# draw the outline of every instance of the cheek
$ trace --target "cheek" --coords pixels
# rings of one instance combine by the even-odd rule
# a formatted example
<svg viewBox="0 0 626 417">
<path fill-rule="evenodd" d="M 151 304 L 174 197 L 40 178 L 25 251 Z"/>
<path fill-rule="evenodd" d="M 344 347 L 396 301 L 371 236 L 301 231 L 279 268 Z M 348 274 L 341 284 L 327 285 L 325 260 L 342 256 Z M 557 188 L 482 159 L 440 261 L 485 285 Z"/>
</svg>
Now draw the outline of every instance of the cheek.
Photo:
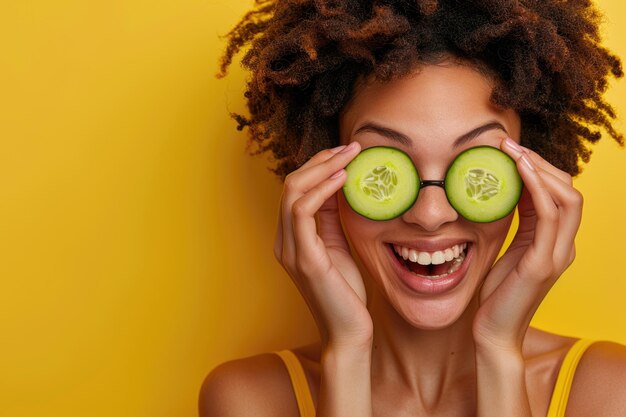
<svg viewBox="0 0 626 417">
<path fill-rule="evenodd" d="M 388 226 L 383 222 L 379 222 L 367 219 L 361 216 L 352 210 L 346 201 L 341 192 L 338 193 L 338 210 L 344 233 L 350 245 L 359 257 L 363 259 L 372 256 L 381 249 L 380 241 L 383 234 Z"/>
<path fill-rule="evenodd" d="M 352 242 L 356 241 L 363 236 L 363 234 L 366 229 L 366 224 L 368 220 L 359 215 L 351 209 L 344 197 L 343 193 L 340 190 L 337 195 L 338 203 L 338 210 L 344 232 L 347 238 Z"/>
<path fill-rule="evenodd" d="M 485 225 L 482 231 L 482 243 L 489 254 L 492 261 L 496 258 L 506 238 L 513 220 L 513 212 L 510 215 L 498 221 L 491 223 Z"/>
</svg>

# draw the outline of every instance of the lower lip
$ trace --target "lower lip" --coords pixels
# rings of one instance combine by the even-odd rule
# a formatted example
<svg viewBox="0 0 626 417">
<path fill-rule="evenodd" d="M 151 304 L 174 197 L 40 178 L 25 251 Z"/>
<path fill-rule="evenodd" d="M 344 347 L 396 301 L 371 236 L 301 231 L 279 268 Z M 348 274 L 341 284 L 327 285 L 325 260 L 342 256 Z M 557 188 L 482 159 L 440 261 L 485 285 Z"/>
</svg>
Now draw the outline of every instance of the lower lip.
<svg viewBox="0 0 626 417">
<path fill-rule="evenodd" d="M 401 280 L 407 287 L 415 292 L 427 295 L 435 295 L 447 292 L 455 288 L 463 279 L 469 266 L 471 258 L 473 254 L 473 245 L 468 245 L 466 256 L 459 269 L 451 273 L 444 277 L 434 280 L 422 277 L 411 272 L 402 265 L 396 256 L 392 246 L 388 245 L 393 266 Z"/>
</svg>

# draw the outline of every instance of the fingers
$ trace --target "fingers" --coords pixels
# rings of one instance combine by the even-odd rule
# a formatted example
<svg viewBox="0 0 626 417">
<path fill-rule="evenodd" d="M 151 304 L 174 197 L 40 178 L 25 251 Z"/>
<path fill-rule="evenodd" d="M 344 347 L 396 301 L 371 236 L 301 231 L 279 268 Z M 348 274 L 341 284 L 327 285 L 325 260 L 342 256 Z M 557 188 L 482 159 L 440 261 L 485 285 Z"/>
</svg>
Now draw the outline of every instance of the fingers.
<svg viewBox="0 0 626 417">
<path fill-rule="evenodd" d="M 299 168 L 301 169 L 305 169 L 312 166 L 316 165 L 329 159 L 346 148 L 346 145 L 342 145 L 337 147 L 329 149 L 325 149 L 319 152 L 312 157 Z"/>
<path fill-rule="evenodd" d="M 335 194 L 325 201 L 318 211 L 316 216 L 317 220 L 318 233 L 324 242 L 327 248 L 338 249 L 344 251 L 344 253 L 349 253 L 350 249 L 343 230 L 338 209 L 338 203 L 339 195 Z"/>
<path fill-rule="evenodd" d="M 500 148 L 514 159 L 525 186 L 519 205 L 520 215 L 520 227 L 509 250 L 493 268 L 490 275 L 503 278 L 495 284 L 486 282 L 484 288 L 490 291 L 481 296 L 483 315 L 489 326 L 480 325 L 476 327 L 479 333 L 490 333 L 496 327 L 505 334 L 495 335 L 502 340 L 520 340 L 518 329 L 526 329 L 534 313 L 545 296 L 561 274 L 574 258 L 574 239 L 580 223 L 582 199 L 579 192 L 572 187 L 569 176 L 555 168 L 535 154 L 525 153 L 524 148 L 504 140 Z"/>
<path fill-rule="evenodd" d="M 532 162 L 540 168 L 550 173 L 566 184 L 571 186 L 573 183 L 571 175 L 557 168 L 553 165 L 548 162 L 544 159 L 538 154 L 530 149 L 520 146 L 523 152 L 527 154 L 530 158 Z"/>
<path fill-rule="evenodd" d="M 323 249 L 324 244 L 316 232 L 317 227 L 316 224 L 315 215 L 326 201 L 334 195 L 344 183 L 347 177 L 344 169 L 338 171 L 330 177 L 319 184 L 301 197 L 293 204 L 292 213 L 292 221 L 296 248 L 313 248 L 317 245 L 323 246 L 318 249 Z M 314 251 L 300 251 L 299 255 L 301 267 L 308 268 L 308 264 L 314 264 L 318 259 L 308 259 L 309 255 Z"/>
<path fill-rule="evenodd" d="M 535 312 L 544 298 L 561 274 L 575 257 L 574 239 L 581 220 L 582 198 L 579 192 L 573 188 L 571 178 L 568 174 L 556 168 L 535 153 L 507 140 L 502 142 L 501 149 L 515 160 L 519 173 L 525 184 L 518 207 L 520 215 L 520 225 L 514 240 L 506 253 L 491 270 L 481 290 L 481 307 L 476 317 L 473 328 L 475 340 L 479 343 L 491 343 L 495 340 L 510 346 L 520 346 L 525 332 Z"/>
<path fill-rule="evenodd" d="M 527 266 L 535 267 L 540 266 L 544 268 L 549 265 L 552 266 L 552 255 L 559 227 L 559 212 L 558 207 L 551 194 L 547 184 L 539 173 L 538 169 L 528 156 L 518 147 L 508 141 L 504 142 L 503 150 L 506 152 L 516 161 L 517 167 L 524 184 L 531 196 L 534 209 L 536 213 L 536 218 L 535 231 L 532 244 L 527 253 L 530 258 L 526 261 Z M 521 267 L 526 267 L 522 264 L 517 265 Z M 520 212 L 520 222 L 522 215 Z"/>
<path fill-rule="evenodd" d="M 583 197 L 581 193 L 573 187 L 572 175 L 557 168 L 548 162 L 532 150 L 523 147 L 523 149 L 535 164 L 539 166 L 546 179 L 552 183 L 556 198 L 556 203 L 565 215 L 560 217 L 560 221 L 564 226 L 557 239 L 554 257 L 558 264 L 564 263 L 567 267 L 572 263 L 575 257 L 574 239 L 579 228 L 582 217 Z M 561 183 L 557 182 L 557 178 Z M 564 188 L 562 184 L 566 185 Z"/>
<path fill-rule="evenodd" d="M 343 169 L 359 152 L 360 146 L 356 141 L 347 146 L 323 151 L 315 155 L 302 167 L 288 175 L 285 180 L 281 204 L 279 222 L 275 247 L 275 253 L 283 265 L 288 268 L 295 268 L 296 250 L 296 242 L 294 234 L 294 209 L 297 209 L 297 220 L 303 223 L 298 232 L 307 233 L 316 237 L 314 213 L 309 210 L 319 201 L 319 197 L 296 204 L 304 195 L 310 193 L 314 195 L 321 194 L 327 196 L 330 189 L 335 189 L 331 193 L 336 192 L 345 180 L 345 173 Z M 340 173 L 337 177 L 331 178 L 334 174 Z"/>
<path fill-rule="evenodd" d="M 326 150 L 317 154 L 309 161 L 299 169 L 293 172 L 286 177 L 284 185 L 285 190 L 289 198 L 293 197 L 297 198 L 303 193 L 308 191 L 319 183 L 323 179 L 327 178 L 346 166 L 350 160 L 354 158 L 360 149 L 359 142 L 352 142 L 351 144 L 341 149 L 336 154 L 331 150 Z M 288 201 L 288 203 L 293 203 L 293 201 Z"/>
<path fill-rule="evenodd" d="M 534 219 L 529 219 L 528 228 L 534 228 L 533 242 L 531 246 L 530 258 L 526 265 L 537 263 L 535 268 L 545 268 L 544 273 L 536 272 L 548 279 L 547 272 L 551 278 L 557 278 L 571 263 L 575 257 L 574 240 L 581 222 L 583 198 L 580 192 L 573 188 L 571 176 L 553 166 L 535 153 L 522 147 L 515 147 L 506 140 L 503 144 L 503 149 L 516 160 L 520 174 L 532 199 L 532 207 L 527 212 L 535 211 Z M 523 217 L 520 206 L 520 223 Z M 520 224 L 521 230 L 524 225 Z"/>
<path fill-rule="evenodd" d="M 556 242 L 553 254 L 555 264 L 566 268 L 573 260 L 573 252 L 574 240 L 580 225 L 582 217 L 583 198 L 581 192 L 570 186 L 564 186 L 563 181 L 553 174 L 540 168 L 539 171 L 559 210 L 559 228 Z"/>
<path fill-rule="evenodd" d="M 366 308 L 366 293 L 360 273 L 348 250 L 348 245 L 340 224 L 335 196 L 348 177 L 344 167 L 360 152 L 360 145 L 356 142 L 348 146 L 320 152 L 286 178 L 281 199 L 275 247 L 275 254 L 303 297 L 316 322 L 323 341 L 346 346 L 359 344 L 371 339 L 372 327 L 370 315 Z M 330 232 L 336 242 L 344 241 L 329 248 L 327 238 Z"/>
</svg>

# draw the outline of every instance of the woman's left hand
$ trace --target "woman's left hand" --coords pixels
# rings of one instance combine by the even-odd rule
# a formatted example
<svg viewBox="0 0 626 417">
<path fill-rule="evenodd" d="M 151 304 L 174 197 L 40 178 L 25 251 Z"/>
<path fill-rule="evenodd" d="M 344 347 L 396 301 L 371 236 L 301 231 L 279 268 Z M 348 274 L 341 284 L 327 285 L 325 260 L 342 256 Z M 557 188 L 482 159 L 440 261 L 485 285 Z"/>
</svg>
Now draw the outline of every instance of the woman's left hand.
<svg viewBox="0 0 626 417">
<path fill-rule="evenodd" d="M 531 320 L 540 304 L 559 277 L 575 259 L 574 239 L 581 221 L 583 199 L 581 193 L 573 188 L 571 176 L 553 166 L 535 153 L 516 144 L 511 146 L 510 139 L 501 143 L 501 149 L 516 161 L 518 170 L 524 182 L 524 187 L 518 207 L 519 225 L 517 232 L 508 250 L 493 266 L 480 290 L 480 306 L 473 323 L 473 333 L 477 348 L 521 352 L 523 340 Z"/>
</svg>

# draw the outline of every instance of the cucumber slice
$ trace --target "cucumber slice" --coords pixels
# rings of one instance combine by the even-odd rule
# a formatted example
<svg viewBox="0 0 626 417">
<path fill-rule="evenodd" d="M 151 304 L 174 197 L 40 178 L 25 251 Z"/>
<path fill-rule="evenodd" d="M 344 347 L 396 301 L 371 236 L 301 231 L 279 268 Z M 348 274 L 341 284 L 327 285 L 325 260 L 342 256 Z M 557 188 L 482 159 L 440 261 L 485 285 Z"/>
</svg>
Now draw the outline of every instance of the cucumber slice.
<svg viewBox="0 0 626 417">
<path fill-rule="evenodd" d="M 390 220 L 403 214 L 415 203 L 420 187 L 420 180 L 416 169 L 410 157 L 401 150 L 390 147 L 379 146 L 365 149 L 346 166 L 347 179 L 343 187 L 343 192 L 347 201 L 354 211 L 367 218 L 374 220 Z"/>
<path fill-rule="evenodd" d="M 478 146 L 466 150 L 457 156 L 448 169 L 445 179 L 446 194 L 449 202 L 458 213 L 468 220 L 476 222 L 490 222 L 498 220 L 508 215 L 516 206 L 521 195 L 523 184 L 516 167 L 515 161 L 499 149 L 489 146 Z"/>
</svg>

